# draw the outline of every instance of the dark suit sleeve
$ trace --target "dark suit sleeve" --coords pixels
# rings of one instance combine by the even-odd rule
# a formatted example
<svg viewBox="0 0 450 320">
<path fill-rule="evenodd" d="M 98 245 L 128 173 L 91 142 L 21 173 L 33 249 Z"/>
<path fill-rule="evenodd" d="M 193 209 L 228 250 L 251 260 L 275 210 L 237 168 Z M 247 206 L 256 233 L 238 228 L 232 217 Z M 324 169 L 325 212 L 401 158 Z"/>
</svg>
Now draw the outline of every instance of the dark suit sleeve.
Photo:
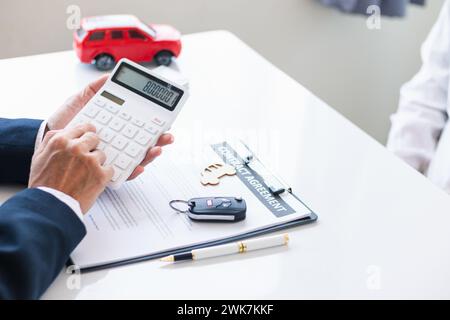
<svg viewBox="0 0 450 320">
<path fill-rule="evenodd" d="M 82 239 L 86 232 L 84 225 L 72 210 L 65 204 L 52 195 L 39 189 L 26 189 L 5 202 L 0 208 L 0 299 L 34 299 L 39 298 L 52 282 L 64 266 L 70 254 Z"/>
<path fill-rule="evenodd" d="M 27 184 L 28 182 L 31 161 L 34 151 L 36 137 L 42 120 L 22 119 L 4 119 L 0 118 L 0 183 L 14 183 Z"/>
</svg>

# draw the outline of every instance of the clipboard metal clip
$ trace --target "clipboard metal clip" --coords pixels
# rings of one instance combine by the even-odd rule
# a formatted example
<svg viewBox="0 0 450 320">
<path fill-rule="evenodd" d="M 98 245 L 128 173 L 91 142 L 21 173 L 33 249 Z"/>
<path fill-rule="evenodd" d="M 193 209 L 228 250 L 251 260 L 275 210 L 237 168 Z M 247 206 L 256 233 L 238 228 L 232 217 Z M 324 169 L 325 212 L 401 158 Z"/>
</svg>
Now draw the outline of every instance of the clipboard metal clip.
<svg viewBox="0 0 450 320">
<path fill-rule="evenodd" d="M 263 182 L 269 190 L 273 195 L 279 195 L 285 192 L 292 193 L 292 188 L 287 185 L 282 179 L 277 176 L 266 167 L 246 144 L 240 139 L 235 148 L 236 152 L 244 162 L 242 164 L 248 167 L 252 170 L 258 174 L 263 178 Z"/>
</svg>

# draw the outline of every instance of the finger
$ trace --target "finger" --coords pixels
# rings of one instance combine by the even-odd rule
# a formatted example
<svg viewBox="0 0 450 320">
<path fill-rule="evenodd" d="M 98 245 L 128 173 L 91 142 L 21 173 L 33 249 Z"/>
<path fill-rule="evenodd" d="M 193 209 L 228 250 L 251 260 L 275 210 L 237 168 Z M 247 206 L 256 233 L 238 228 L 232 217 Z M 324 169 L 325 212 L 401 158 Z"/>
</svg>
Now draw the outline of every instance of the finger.
<svg viewBox="0 0 450 320">
<path fill-rule="evenodd" d="M 98 91 L 104 84 L 108 80 L 108 75 L 104 75 L 95 81 L 91 83 L 80 92 L 73 96 L 68 99 L 60 108 L 55 115 L 50 118 L 48 122 L 49 128 L 64 128 L 75 116 L 88 102 Z"/>
<path fill-rule="evenodd" d="M 170 144 L 174 142 L 174 137 L 173 135 L 169 133 L 164 133 L 166 134 L 161 135 L 157 142 L 156 146 L 164 146 Z"/>
<path fill-rule="evenodd" d="M 96 80 L 92 82 L 82 91 L 81 95 L 83 102 L 86 102 L 92 98 L 105 83 L 110 75 L 106 74 Z"/>
<path fill-rule="evenodd" d="M 140 164 L 140 166 L 144 166 L 143 167 L 147 165 L 151 162 L 157 157 L 161 155 L 162 151 L 162 148 L 158 146 L 154 147 L 152 147 L 147 153 L 144 159 L 143 160 Z"/>
<path fill-rule="evenodd" d="M 106 156 L 104 152 L 99 150 L 93 150 L 95 151 L 91 152 L 91 156 L 98 161 L 99 164 L 102 165 L 104 164 L 106 160 Z"/>
<path fill-rule="evenodd" d="M 62 131 L 60 130 L 53 130 L 49 131 L 45 134 L 43 139 L 40 145 L 41 148 L 45 147 L 48 143 L 50 139 L 58 133 Z"/>
<path fill-rule="evenodd" d="M 79 138 L 87 132 L 96 132 L 96 127 L 93 125 L 89 123 L 85 123 L 63 131 L 66 136 L 67 137 L 73 139 Z"/>
<path fill-rule="evenodd" d="M 145 168 L 142 166 L 140 165 L 136 167 L 130 176 L 127 180 L 132 180 L 139 176 L 141 174 L 145 171 Z"/>
<path fill-rule="evenodd" d="M 89 132 L 84 133 L 80 138 L 75 140 L 76 143 L 80 143 L 84 149 L 82 150 L 91 151 L 95 150 L 98 145 L 100 141 L 100 140 L 97 134 L 89 131 Z"/>
</svg>

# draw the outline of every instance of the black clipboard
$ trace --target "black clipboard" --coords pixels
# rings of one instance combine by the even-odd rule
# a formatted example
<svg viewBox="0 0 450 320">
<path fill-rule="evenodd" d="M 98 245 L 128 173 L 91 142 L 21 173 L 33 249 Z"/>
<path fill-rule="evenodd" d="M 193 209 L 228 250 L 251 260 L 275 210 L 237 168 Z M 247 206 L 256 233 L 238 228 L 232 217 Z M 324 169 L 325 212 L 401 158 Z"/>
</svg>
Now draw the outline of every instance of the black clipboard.
<svg viewBox="0 0 450 320">
<path fill-rule="evenodd" d="M 187 246 L 172 250 L 167 250 L 157 253 L 126 259 L 119 261 L 104 264 L 96 266 L 80 268 L 79 270 L 83 272 L 89 272 L 136 263 L 159 258 L 201 248 L 229 243 L 282 230 L 308 224 L 315 222 L 318 218 L 317 214 L 302 201 L 300 197 L 293 193 L 291 187 L 287 187 L 282 190 L 291 195 L 310 211 L 310 215 L 299 219 L 277 225 L 264 228 L 219 240 L 210 241 L 200 244 Z M 220 156 L 225 163 L 232 164 L 229 157 L 227 158 L 222 155 L 218 148 L 225 148 L 232 153 L 234 158 L 245 165 L 245 161 L 226 141 L 221 143 L 211 145 L 212 149 Z M 262 180 L 263 179 L 258 172 L 254 171 L 249 167 L 246 168 L 252 171 L 252 174 Z M 66 266 L 73 266 L 74 264 L 70 258 Z M 251 152 L 251 150 L 244 144 L 245 148 Z M 274 196 L 279 198 L 280 194 L 274 194 Z M 259 160 L 252 154 L 252 158 Z M 282 180 L 277 178 L 278 182 Z"/>
<path fill-rule="evenodd" d="M 120 261 L 89 267 L 81 268 L 80 272 L 90 272 L 121 266 L 128 265 L 134 263 L 161 258 L 170 255 L 172 255 L 196 249 L 228 243 L 241 240 L 274 232 L 312 223 L 318 220 L 318 216 L 312 211 L 310 216 L 279 225 L 266 228 L 259 230 L 246 233 L 238 236 L 230 237 L 225 239 L 207 242 L 199 245 L 189 246 L 174 250 L 168 250 L 163 252 L 127 259 Z M 68 259 L 67 266 L 73 265 L 72 259 Z"/>
</svg>

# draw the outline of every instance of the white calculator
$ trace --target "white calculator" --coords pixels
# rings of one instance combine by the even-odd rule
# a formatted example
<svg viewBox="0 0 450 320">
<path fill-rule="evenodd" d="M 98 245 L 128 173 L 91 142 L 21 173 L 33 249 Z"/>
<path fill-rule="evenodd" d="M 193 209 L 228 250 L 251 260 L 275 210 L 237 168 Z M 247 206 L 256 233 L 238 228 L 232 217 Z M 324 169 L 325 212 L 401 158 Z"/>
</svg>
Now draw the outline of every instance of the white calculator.
<svg viewBox="0 0 450 320">
<path fill-rule="evenodd" d="M 148 149 L 154 146 L 161 134 L 169 129 L 188 97 L 188 90 L 187 81 L 184 81 L 176 71 L 162 66 L 152 71 L 129 60 L 121 59 L 115 68 L 105 84 L 69 124 L 69 127 L 84 123 L 92 123 L 96 127 L 100 142 L 97 149 L 103 150 L 106 155 L 106 160 L 105 164 L 114 166 L 114 174 L 108 186 L 114 189 L 120 187 L 122 183 L 126 181 L 138 164 L 143 160 Z"/>
</svg>

